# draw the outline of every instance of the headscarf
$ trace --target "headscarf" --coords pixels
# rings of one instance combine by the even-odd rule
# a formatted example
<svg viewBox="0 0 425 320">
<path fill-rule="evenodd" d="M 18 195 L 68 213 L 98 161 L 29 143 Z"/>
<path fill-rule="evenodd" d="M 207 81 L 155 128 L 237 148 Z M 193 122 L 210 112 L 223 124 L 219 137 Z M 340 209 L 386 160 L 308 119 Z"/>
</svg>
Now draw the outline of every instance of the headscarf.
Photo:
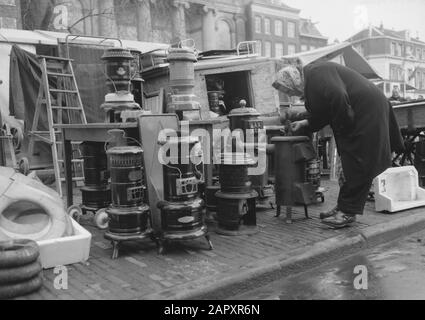
<svg viewBox="0 0 425 320">
<path fill-rule="evenodd" d="M 273 83 L 273 87 L 278 90 L 281 91 L 289 96 L 304 96 L 304 77 L 301 63 L 298 59 L 295 63 L 286 66 L 280 70 L 277 74 L 277 80 Z"/>
</svg>

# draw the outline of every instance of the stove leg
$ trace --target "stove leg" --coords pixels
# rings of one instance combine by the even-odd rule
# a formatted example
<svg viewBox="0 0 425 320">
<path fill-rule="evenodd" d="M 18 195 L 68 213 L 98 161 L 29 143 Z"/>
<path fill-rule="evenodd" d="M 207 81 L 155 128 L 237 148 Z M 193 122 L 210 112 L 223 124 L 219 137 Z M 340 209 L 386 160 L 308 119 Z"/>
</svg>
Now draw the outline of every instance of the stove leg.
<svg viewBox="0 0 425 320">
<path fill-rule="evenodd" d="M 304 207 L 305 215 L 306 219 L 310 219 L 308 210 L 308 206 L 306 205 L 304 205 Z"/>
<path fill-rule="evenodd" d="M 115 241 L 113 241 L 112 244 L 113 247 L 112 260 L 114 260 L 118 259 L 119 255 L 119 242 Z"/>
<path fill-rule="evenodd" d="M 277 205 L 277 212 L 275 217 L 277 217 L 277 218 L 281 216 L 281 207 L 278 203 Z"/>
<path fill-rule="evenodd" d="M 211 240 L 210 235 L 206 235 L 205 237 L 207 241 L 209 246 L 209 250 L 214 250 L 214 248 Z"/>
<path fill-rule="evenodd" d="M 288 206 L 287 208 L 287 212 L 286 223 L 288 224 L 292 224 L 293 220 L 292 219 L 292 207 Z"/>
</svg>

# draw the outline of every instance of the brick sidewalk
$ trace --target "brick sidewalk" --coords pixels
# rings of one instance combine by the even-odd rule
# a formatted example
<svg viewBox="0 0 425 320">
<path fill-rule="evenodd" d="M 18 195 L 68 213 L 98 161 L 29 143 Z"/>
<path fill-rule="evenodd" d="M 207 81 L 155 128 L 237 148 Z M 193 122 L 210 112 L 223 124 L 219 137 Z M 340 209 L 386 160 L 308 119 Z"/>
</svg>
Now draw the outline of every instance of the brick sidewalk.
<svg viewBox="0 0 425 320">
<path fill-rule="evenodd" d="M 112 245 L 103 238 L 103 233 L 92 226 L 82 223 L 93 235 L 90 258 L 87 263 L 68 266 L 69 288 L 65 291 L 56 291 L 53 286 L 55 275 L 51 269 L 44 272 L 45 280 L 43 289 L 39 292 L 22 299 L 76 299 L 80 300 L 95 299 L 142 299 L 150 295 L 205 277 L 215 277 L 220 280 L 227 272 L 243 269 L 247 264 L 305 247 L 311 246 L 315 243 L 347 233 L 408 215 L 412 213 L 408 211 L 394 215 L 375 214 L 373 203 L 368 203 L 365 216 L 361 217 L 354 228 L 336 231 L 328 229 L 320 223 L 319 214 L 335 206 L 337 194 L 337 184 L 325 181 L 326 203 L 310 207 L 311 220 L 305 220 L 303 208 L 295 208 L 294 224 L 286 225 L 284 214 L 279 218 L 274 217 L 276 211 L 261 207 L 257 213 L 260 232 L 252 236 L 227 237 L 216 234 L 211 225 L 211 235 L 215 250 L 210 252 L 204 238 L 194 241 L 174 243 L 168 246 L 165 255 L 159 257 L 155 244 L 148 240 L 136 243 L 123 244 L 119 260 L 111 260 Z"/>
</svg>

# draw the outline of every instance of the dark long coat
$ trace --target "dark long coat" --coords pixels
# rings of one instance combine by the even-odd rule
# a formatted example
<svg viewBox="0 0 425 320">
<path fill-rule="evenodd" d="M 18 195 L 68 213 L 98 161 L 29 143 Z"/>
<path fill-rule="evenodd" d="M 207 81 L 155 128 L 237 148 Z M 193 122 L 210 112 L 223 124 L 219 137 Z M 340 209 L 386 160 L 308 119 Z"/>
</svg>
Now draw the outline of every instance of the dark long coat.
<svg viewBox="0 0 425 320">
<path fill-rule="evenodd" d="M 367 79 L 351 69 L 332 62 L 322 62 L 307 66 L 304 70 L 305 76 L 305 96 L 306 108 L 309 112 L 310 129 L 314 132 L 318 131 L 328 125 L 332 127 L 341 159 L 344 172 L 347 181 L 367 181 L 373 179 L 391 166 L 391 151 L 400 151 L 403 147 L 401 136 L 391 105 L 380 89 Z"/>
</svg>

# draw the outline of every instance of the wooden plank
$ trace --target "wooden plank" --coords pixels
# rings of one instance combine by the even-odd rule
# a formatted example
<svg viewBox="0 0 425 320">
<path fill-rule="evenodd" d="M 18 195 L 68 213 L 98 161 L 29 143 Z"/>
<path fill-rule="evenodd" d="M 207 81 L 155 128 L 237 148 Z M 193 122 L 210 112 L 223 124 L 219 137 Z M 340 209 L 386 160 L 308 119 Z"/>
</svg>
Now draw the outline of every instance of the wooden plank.
<svg viewBox="0 0 425 320">
<path fill-rule="evenodd" d="M 177 116 L 174 114 L 165 114 L 163 115 L 150 115 L 142 116 L 138 119 L 140 134 L 140 138 L 144 148 L 144 159 L 147 184 L 149 196 L 149 202 L 151 210 L 152 220 L 152 228 L 157 232 L 161 232 L 161 214 L 156 204 L 164 199 L 163 165 L 158 162 L 158 153 L 160 149 L 158 142 L 158 136 L 160 131 L 164 128 L 178 130 L 179 128 L 179 122 Z"/>
</svg>

